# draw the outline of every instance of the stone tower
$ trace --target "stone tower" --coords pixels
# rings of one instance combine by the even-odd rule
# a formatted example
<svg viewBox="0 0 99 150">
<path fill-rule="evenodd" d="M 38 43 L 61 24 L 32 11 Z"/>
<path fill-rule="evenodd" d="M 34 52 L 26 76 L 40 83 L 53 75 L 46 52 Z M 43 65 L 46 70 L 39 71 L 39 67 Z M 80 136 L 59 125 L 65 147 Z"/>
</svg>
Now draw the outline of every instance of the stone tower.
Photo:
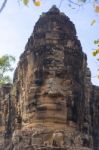
<svg viewBox="0 0 99 150">
<path fill-rule="evenodd" d="M 99 95 L 95 93 L 95 87 L 92 86 L 91 81 L 91 74 L 89 68 L 87 68 L 87 58 L 82 49 L 80 42 L 77 37 L 76 33 L 75 26 L 65 14 L 60 12 L 54 5 L 48 12 L 41 15 L 34 28 L 34 30 L 29 39 L 26 45 L 25 50 L 21 56 L 20 55 L 20 60 L 14 74 L 13 85 L 11 92 L 12 105 L 13 107 L 11 123 L 12 129 L 12 138 L 10 134 L 9 136 L 13 139 L 10 142 L 10 149 L 12 145 L 12 150 L 33 150 L 31 149 L 38 150 L 36 149 L 45 150 L 86 150 L 93 150 L 93 145 L 96 145 L 96 149 L 98 145 L 93 138 L 98 140 L 98 136 L 93 136 L 99 129 L 96 123 L 95 124 L 92 122 L 97 120 L 96 115 L 96 110 L 94 114 L 93 112 L 95 109 L 95 104 L 93 100 L 92 95 L 98 99 Z M 96 127 L 96 130 L 92 129 Z"/>
<path fill-rule="evenodd" d="M 83 54 L 81 46 L 79 41 L 76 36 L 75 28 L 73 24 L 68 17 L 61 13 L 59 11 L 56 7 L 52 7 L 47 13 L 42 14 L 42 15 L 34 27 L 34 31 L 29 40 L 25 51 L 22 55 L 17 69 L 16 68 L 17 74 L 17 80 L 15 75 L 14 83 L 17 84 L 18 91 L 18 96 L 17 100 L 21 108 L 21 112 L 23 123 L 28 122 L 32 119 L 36 121 L 44 121 L 45 123 L 50 122 L 56 122 L 65 124 L 70 121 L 80 125 L 81 119 L 83 122 L 83 117 L 78 118 L 79 114 L 79 108 L 83 98 L 83 89 L 82 91 L 83 86 L 82 81 L 83 83 L 84 78 L 82 74 L 83 70 Z M 22 95 L 19 94 L 23 94 L 23 101 L 22 99 Z M 24 90 L 26 95 L 24 95 Z M 28 115 L 28 120 L 26 119 Z M 24 106 L 23 108 L 22 110 L 22 106 Z M 20 91 L 19 89 L 20 86 Z"/>
<path fill-rule="evenodd" d="M 14 80 L 15 98 L 14 102 L 16 106 L 15 133 L 16 129 L 25 131 L 26 129 L 30 129 L 35 131 L 32 142 L 36 142 L 38 146 L 43 145 L 59 147 L 65 148 L 69 146 L 76 149 L 84 146 L 87 147 L 92 147 L 91 134 L 89 133 L 90 127 L 89 123 L 91 118 L 85 117 L 85 103 L 87 103 L 87 110 L 89 113 L 89 102 L 85 102 L 84 87 L 85 74 L 87 69 L 86 64 L 86 55 L 82 51 L 81 45 L 79 40 L 77 39 L 76 32 L 74 25 L 67 16 L 62 13 L 54 6 L 46 13 L 43 13 L 40 17 L 34 28 L 34 30 L 26 45 L 24 53 L 21 55 L 19 63 L 15 73 Z M 86 124 L 86 133 L 82 135 L 81 131 L 84 130 L 84 124 Z M 80 142 L 76 141 L 78 137 Z M 14 133 L 14 138 L 16 135 Z"/>
</svg>

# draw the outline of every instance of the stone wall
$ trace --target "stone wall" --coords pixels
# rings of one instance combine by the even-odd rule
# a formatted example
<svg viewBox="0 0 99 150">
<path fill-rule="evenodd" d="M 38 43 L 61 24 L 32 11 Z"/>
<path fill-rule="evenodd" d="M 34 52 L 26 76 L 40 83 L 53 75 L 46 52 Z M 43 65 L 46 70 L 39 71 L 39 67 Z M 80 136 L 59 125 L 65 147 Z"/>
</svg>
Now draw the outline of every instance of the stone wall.
<svg viewBox="0 0 99 150">
<path fill-rule="evenodd" d="M 12 106 L 11 97 L 11 93 L 10 93 L 12 85 L 11 84 L 7 84 L 0 87 L 0 145 L 2 145 L 2 143 L 4 140 L 5 139 L 11 137 L 12 133 L 12 108 L 13 110 Z"/>
<path fill-rule="evenodd" d="M 93 139 L 94 149 L 97 150 L 99 149 L 99 87 L 95 86 L 93 86 L 93 100 L 92 103 L 93 101 L 92 105 L 93 103 L 92 108 L 91 111 L 92 109 L 92 119 L 93 133 Z"/>
</svg>

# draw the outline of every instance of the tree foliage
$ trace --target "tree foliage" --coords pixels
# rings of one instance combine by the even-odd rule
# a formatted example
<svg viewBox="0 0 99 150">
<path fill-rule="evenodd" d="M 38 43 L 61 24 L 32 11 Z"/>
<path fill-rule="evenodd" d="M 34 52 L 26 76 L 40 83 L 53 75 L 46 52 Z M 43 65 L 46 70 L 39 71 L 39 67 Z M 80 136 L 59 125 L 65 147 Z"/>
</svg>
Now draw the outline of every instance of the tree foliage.
<svg viewBox="0 0 99 150">
<path fill-rule="evenodd" d="M 99 38 L 98 40 L 94 40 L 94 43 L 96 47 L 93 51 L 92 54 L 93 56 L 97 56 L 99 53 Z M 96 76 L 94 77 L 97 77 L 99 80 L 99 74 Z M 99 61 L 99 58 L 97 58 L 97 61 Z M 99 66 L 97 70 L 98 72 L 99 70 Z"/>
<path fill-rule="evenodd" d="M 9 76 L 5 74 L 8 73 L 6 72 L 13 71 L 14 68 L 12 67 L 12 63 L 15 62 L 15 58 L 13 56 L 9 55 L 5 55 L 1 57 L 0 58 L 0 84 L 3 84 L 11 82 L 11 80 Z"/>
<path fill-rule="evenodd" d="M 2 11 L 5 7 L 8 1 L 9 0 L 4 0 L 1 6 L 0 7 L 0 14 Z M 40 6 L 41 4 L 41 0 L 31 0 L 35 6 Z M 24 5 L 29 5 L 27 4 L 31 1 L 29 0 L 18 0 L 22 2 L 23 2 Z"/>
<path fill-rule="evenodd" d="M 72 5 L 79 6 L 79 7 L 83 5 L 84 4 L 88 3 L 88 2 L 92 4 L 94 9 L 96 13 L 99 13 L 99 0 L 91 0 L 93 1 L 89 0 L 67 0 L 69 2 L 70 6 Z M 30 1 L 32 1 L 35 6 L 40 6 L 41 4 L 41 0 L 19 0 L 19 1 L 23 2 L 24 5 L 28 5 Z M 1 13 L 5 6 L 8 0 L 4 0 L 0 8 L 0 13 Z M 61 5 L 63 1 L 66 1 L 64 0 L 60 0 L 60 5 Z"/>
<path fill-rule="evenodd" d="M 40 6 L 41 4 L 41 0 L 32 0 L 35 6 Z M 29 0 L 21 0 L 25 5 L 29 5 L 27 4 L 31 1 Z"/>
<path fill-rule="evenodd" d="M 99 40 L 94 40 L 94 44 L 98 47 L 93 51 L 92 55 L 93 53 L 93 56 L 97 56 L 95 55 L 99 54 Z"/>
</svg>

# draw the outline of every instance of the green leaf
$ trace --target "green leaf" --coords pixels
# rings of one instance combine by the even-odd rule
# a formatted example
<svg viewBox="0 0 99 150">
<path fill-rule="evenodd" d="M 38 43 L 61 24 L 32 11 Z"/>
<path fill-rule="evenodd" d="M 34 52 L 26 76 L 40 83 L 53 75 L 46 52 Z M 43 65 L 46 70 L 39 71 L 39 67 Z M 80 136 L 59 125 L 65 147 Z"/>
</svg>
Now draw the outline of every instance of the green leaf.
<svg viewBox="0 0 99 150">
<path fill-rule="evenodd" d="M 98 40 L 94 40 L 94 44 L 99 44 L 99 38 Z"/>
<path fill-rule="evenodd" d="M 96 20 L 94 20 L 96 19 L 92 20 L 91 25 L 92 26 L 96 24 Z"/>
<path fill-rule="evenodd" d="M 93 51 L 92 54 L 94 56 L 98 55 L 97 54 L 96 51 Z"/>
<path fill-rule="evenodd" d="M 30 0 L 23 0 L 24 5 L 28 5 L 29 1 Z"/>
<path fill-rule="evenodd" d="M 96 53 L 98 54 L 99 53 L 99 49 L 96 49 Z"/>
</svg>

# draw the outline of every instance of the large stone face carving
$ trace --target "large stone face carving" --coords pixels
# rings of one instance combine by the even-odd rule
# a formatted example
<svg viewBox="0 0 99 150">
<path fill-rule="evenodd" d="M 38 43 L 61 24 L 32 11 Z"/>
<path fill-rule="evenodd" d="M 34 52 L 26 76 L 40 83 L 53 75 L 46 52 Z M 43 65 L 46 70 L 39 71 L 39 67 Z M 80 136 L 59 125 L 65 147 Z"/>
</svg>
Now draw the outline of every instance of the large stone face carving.
<svg viewBox="0 0 99 150">
<path fill-rule="evenodd" d="M 49 12 L 42 15 L 34 28 L 34 31 L 29 40 L 25 51 L 22 55 L 19 64 L 18 68 L 16 70 L 18 78 L 15 79 L 14 83 L 19 91 L 17 95 L 18 95 L 17 105 L 21 112 L 23 124 L 38 121 L 45 121 L 45 123 L 50 121 L 53 122 L 62 122 L 65 124 L 67 121 L 80 122 L 78 118 L 79 113 L 77 109 L 78 109 L 83 96 L 81 98 L 82 90 L 82 82 L 84 77 L 80 74 L 83 70 L 83 54 L 80 43 L 77 38 L 75 28 L 73 24 L 64 14 L 61 14 L 57 8 L 53 7 Z"/>
<path fill-rule="evenodd" d="M 8 141 L 5 137 L 5 143 L 10 142 L 9 148 L 13 150 L 37 149 L 46 150 L 56 149 L 71 150 L 90 150 L 94 149 L 93 146 L 98 149 L 98 144 L 94 140 L 99 138 L 97 133 L 97 137 L 92 135 L 96 133 L 94 129 L 97 125 L 97 123 L 94 124 L 93 120 L 97 121 L 96 113 L 97 112 L 93 113 L 98 102 L 94 102 L 92 95 L 97 96 L 90 81 L 91 77 L 90 71 L 87 67 L 87 58 L 82 49 L 80 42 L 77 37 L 75 28 L 73 24 L 67 16 L 62 13 L 54 6 L 47 13 L 43 13 L 40 17 L 34 28 L 34 30 L 30 37 L 23 53 L 20 57 L 20 60 L 17 67 L 15 71 L 11 93 L 11 104 L 13 109 L 10 111 L 12 116 L 11 123 L 11 135 L 9 134 L 12 140 Z M 4 144 L 3 149 L 7 150 Z M 7 116 L 9 113 L 7 110 Z M 97 126 L 97 132 L 99 130 Z M 8 131 L 8 127 L 6 130 Z"/>
</svg>

